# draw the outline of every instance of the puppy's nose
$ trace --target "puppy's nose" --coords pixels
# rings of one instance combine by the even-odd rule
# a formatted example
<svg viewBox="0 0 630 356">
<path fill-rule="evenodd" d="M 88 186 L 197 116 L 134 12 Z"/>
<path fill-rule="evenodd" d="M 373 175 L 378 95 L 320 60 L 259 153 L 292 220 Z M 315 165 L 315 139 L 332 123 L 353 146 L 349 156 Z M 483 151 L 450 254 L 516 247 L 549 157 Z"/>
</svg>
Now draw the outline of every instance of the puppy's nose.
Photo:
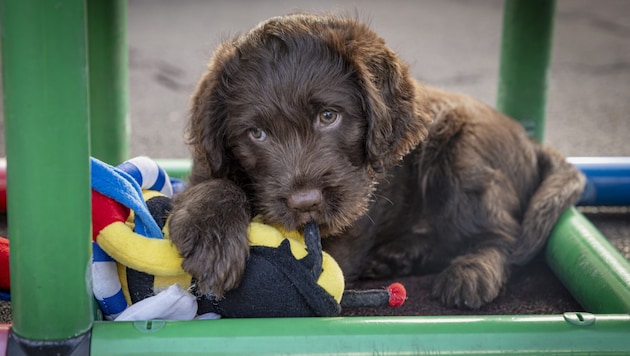
<svg viewBox="0 0 630 356">
<path fill-rule="evenodd" d="M 296 210 L 305 211 L 310 211 L 315 209 L 321 203 L 322 199 L 322 194 L 321 190 L 313 188 L 314 189 L 306 189 L 297 191 L 290 194 L 287 201 L 289 207 Z"/>
</svg>

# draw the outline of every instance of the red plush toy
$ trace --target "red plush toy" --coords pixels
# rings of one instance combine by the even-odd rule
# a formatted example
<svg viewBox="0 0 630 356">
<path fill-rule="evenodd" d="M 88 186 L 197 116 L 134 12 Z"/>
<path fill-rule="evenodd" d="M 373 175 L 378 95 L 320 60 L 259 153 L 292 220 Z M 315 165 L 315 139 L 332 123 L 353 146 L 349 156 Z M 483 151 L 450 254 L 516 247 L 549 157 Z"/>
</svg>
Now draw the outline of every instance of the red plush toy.
<svg viewBox="0 0 630 356">
<path fill-rule="evenodd" d="M 9 257 L 9 240 L 4 237 L 0 237 L 0 290 L 8 291 L 10 288 Z"/>
</svg>

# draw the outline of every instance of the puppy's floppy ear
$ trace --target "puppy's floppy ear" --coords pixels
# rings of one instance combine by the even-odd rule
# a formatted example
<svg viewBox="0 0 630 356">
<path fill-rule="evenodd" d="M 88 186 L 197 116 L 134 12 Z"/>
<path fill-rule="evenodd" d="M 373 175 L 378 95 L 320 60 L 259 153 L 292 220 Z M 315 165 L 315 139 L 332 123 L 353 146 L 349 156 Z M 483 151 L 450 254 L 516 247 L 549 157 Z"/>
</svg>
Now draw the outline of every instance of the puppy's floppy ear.
<svg viewBox="0 0 630 356">
<path fill-rule="evenodd" d="M 380 172 L 385 168 L 395 165 L 411 150 L 424 140 L 427 134 L 431 117 L 420 86 L 416 81 L 412 79 L 406 64 L 401 61 L 393 51 L 386 46 L 384 40 L 374 34 L 371 30 L 365 28 L 354 34 L 347 47 L 351 51 L 350 58 L 357 70 L 365 99 L 365 110 L 368 118 L 369 126 L 367 138 L 367 149 L 368 159 L 375 172 Z"/>
<path fill-rule="evenodd" d="M 225 148 L 225 138 L 227 114 L 225 106 L 225 99 L 227 94 L 225 78 L 230 75 L 228 67 L 233 67 L 236 61 L 235 48 L 232 43 L 228 41 L 219 46 L 212 57 L 208 67 L 208 71 L 204 74 L 197 86 L 192 98 L 192 103 L 187 130 L 187 140 L 192 149 L 194 165 L 190 179 L 192 183 L 212 177 L 216 178 L 225 177 L 228 173 L 229 158 Z"/>
</svg>

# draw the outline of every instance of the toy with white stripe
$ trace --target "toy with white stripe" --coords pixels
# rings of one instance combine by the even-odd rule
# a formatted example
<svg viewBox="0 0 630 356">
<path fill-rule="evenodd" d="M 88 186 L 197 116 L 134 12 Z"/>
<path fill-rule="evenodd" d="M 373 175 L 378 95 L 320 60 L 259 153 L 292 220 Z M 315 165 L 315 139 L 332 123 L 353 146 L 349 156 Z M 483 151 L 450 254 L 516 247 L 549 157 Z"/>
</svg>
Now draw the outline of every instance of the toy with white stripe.
<svg viewBox="0 0 630 356">
<path fill-rule="evenodd" d="M 106 319 L 113 320 L 128 307 L 119 278 L 117 262 L 105 252 L 97 242 L 98 233 L 104 228 L 116 221 L 111 214 L 107 215 L 108 220 L 100 222 L 104 207 L 98 204 L 102 200 L 101 195 L 111 198 L 124 206 L 133 210 L 135 232 L 145 237 L 163 239 L 163 234 L 151 215 L 142 196 L 142 190 L 150 190 L 157 191 L 170 198 L 173 194 L 170 178 L 167 173 L 152 160 L 146 157 L 136 157 L 114 168 L 96 159 L 91 158 L 91 174 L 93 194 L 93 262 L 92 266 L 93 284 L 93 293 Z M 119 223 L 124 223 L 127 219 L 128 211 L 117 216 Z"/>
<path fill-rule="evenodd" d="M 140 156 L 122 163 L 115 168 L 117 168 L 133 177 L 143 190 L 150 190 L 157 191 L 170 198 L 173 196 L 173 190 L 169 176 L 155 161 L 147 157 Z"/>
</svg>

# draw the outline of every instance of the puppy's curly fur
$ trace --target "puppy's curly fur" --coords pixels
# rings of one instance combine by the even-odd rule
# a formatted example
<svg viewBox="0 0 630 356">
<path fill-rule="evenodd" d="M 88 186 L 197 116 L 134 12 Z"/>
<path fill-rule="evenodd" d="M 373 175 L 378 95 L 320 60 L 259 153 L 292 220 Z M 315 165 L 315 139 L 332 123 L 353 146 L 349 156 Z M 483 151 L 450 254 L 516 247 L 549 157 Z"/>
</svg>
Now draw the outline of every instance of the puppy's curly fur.
<svg viewBox="0 0 630 356">
<path fill-rule="evenodd" d="M 449 306 L 476 308 L 495 299 L 504 285 L 514 264 L 524 264 L 540 250 L 559 215 L 578 200 L 585 179 L 559 154 L 530 140 L 519 124 L 472 98 L 423 86 L 412 79 L 407 67 L 368 26 L 352 18 L 296 14 L 270 19 L 249 32 L 219 45 L 194 95 L 188 133 L 194 159 L 189 188 L 177 197 L 170 223 L 171 238 L 184 257 L 183 267 L 197 279 L 200 290 L 220 295 L 238 284 L 248 255 L 247 226 L 254 215 L 260 215 L 265 222 L 299 230 L 311 219 L 319 224 L 325 248 L 336 258 L 348 279 L 413 273 L 436 268 L 441 270 L 433 289 L 434 296 Z"/>
</svg>

